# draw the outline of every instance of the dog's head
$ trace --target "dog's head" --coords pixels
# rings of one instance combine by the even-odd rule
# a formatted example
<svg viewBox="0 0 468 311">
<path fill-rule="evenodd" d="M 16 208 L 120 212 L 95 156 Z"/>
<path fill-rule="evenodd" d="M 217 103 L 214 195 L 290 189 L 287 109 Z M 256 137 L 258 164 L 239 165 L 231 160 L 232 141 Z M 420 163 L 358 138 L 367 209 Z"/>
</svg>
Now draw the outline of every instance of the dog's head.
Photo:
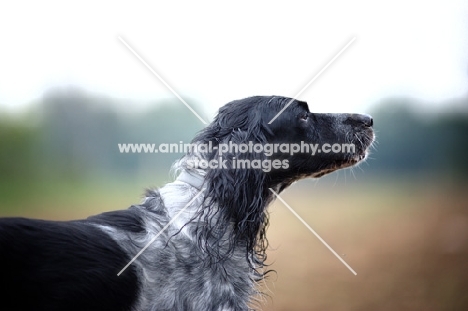
<svg viewBox="0 0 468 311">
<path fill-rule="evenodd" d="M 206 147 L 190 153 L 182 160 L 182 168 L 196 170 L 205 177 L 206 187 L 205 200 L 200 215 L 205 223 L 209 223 L 208 230 L 201 230 L 199 237 L 206 247 L 219 254 L 219 244 L 228 236 L 231 243 L 227 252 L 234 250 L 233 245 L 245 245 L 251 261 L 261 265 L 263 261 L 267 244 L 265 235 L 268 219 L 265 208 L 274 198 L 269 188 L 280 192 L 296 180 L 308 177 L 319 177 L 338 169 L 351 166 L 365 159 L 368 149 L 374 138 L 372 127 L 372 118 L 366 115 L 352 114 L 315 114 L 310 112 L 306 103 L 289 98 L 274 96 L 257 96 L 231 102 L 222 107 L 213 122 L 198 134 L 192 144 Z"/>
<path fill-rule="evenodd" d="M 267 118 L 278 117 L 267 124 L 272 135 L 268 137 L 268 141 L 280 146 L 274 156 L 288 161 L 289 165 L 286 170 L 276 170 L 272 172 L 273 181 L 278 183 L 282 179 L 288 179 L 292 181 L 302 178 L 311 177 L 316 178 L 340 169 L 353 166 L 366 158 L 368 154 L 368 150 L 374 139 L 373 120 L 369 115 L 347 113 L 335 114 L 311 113 L 306 102 L 296 100 L 289 98 L 281 98 L 275 97 L 269 102 L 272 106 Z M 282 113 L 278 115 L 277 111 L 283 109 L 287 104 L 287 108 Z M 288 152 L 280 151 L 282 146 Z"/>
<path fill-rule="evenodd" d="M 373 121 L 370 116 L 361 114 L 325 114 L 311 113 L 306 102 L 284 97 L 272 96 L 256 96 L 231 102 L 222 107 L 214 121 L 194 139 L 193 143 L 210 144 L 214 147 L 211 153 L 202 155 L 208 161 L 221 162 L 219 166 L 213 165 L 207 169 L 213 169 L 262 170 L 271 188 L 279 183 L 287 185 L 296 180 L 308 177 L 319 177 L 339 169 L 352 166 L 367 158 L 368 150 L 374 139 L 374 134 L 372 129 Z"/>
</svg>

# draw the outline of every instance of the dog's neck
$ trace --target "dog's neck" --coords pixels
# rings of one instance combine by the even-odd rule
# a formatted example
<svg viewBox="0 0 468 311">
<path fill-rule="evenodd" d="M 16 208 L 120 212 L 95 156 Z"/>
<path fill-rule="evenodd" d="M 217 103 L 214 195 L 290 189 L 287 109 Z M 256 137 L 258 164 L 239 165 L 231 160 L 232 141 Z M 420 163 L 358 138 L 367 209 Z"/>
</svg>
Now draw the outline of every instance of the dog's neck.
<svg viewBox="0 0 468 311">
<path fill-rule="evenodd" d="M 183 170 L 179 175 L 176 180 L 179 181 L 186 183 L 199 190 L 199 191 L 202 190 L 205 180 L 203 176 L 198 173 L 194 171 L 191 171 Z"/>
</svg>

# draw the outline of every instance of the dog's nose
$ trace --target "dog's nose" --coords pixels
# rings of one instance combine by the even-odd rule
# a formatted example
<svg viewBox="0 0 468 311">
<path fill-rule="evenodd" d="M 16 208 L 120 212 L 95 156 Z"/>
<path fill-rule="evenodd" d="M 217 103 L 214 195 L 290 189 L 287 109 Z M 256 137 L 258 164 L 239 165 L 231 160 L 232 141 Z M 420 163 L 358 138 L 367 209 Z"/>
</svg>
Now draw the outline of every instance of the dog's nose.
<svg viewBox="0 0 468 311">
<path fill-rule="evenodd" d="M 373 125 L 373 119 L 370 115 L 364 114 L 351 114 L 349 117 L 349 118 L 354 124 L 359 125 L 363 125 L 366 127 L 372 127 Z"/>
</svg>

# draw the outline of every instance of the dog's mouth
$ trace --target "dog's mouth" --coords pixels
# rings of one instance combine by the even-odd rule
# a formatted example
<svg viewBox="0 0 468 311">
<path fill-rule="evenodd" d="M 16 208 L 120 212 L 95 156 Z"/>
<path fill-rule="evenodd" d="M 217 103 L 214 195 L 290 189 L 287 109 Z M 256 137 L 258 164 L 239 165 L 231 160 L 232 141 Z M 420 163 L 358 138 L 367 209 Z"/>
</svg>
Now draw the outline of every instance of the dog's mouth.
<svg viewBox="0 0 468 311">
<path fill-rule="evenodd" d="M 362 161 L 366 159 L 369 153 L 369 149 L 370 149 L 374 141 L 374 133 L 372 129 L 369 128 L 364 131 L 356 133 L 352 142 L 355 147 L 355 152 L 346 158 L 345 163 L 346 166 L 346 162 L 351 166 L 357 164 Z"/>
<path fill-rule="evenodd" d="M 347 161 L 349 164 L 354 165 L 366 159 L 368 154 L 366 149 L 363 153 L 357 154 L 351 157 L 349 161 Z"/>
<path fill-rule="evenodd" d="M 311 177 L 316 178 L 321 177 L 325 175 L 340 169 L 348 168 L 356 165 L 361 162 L 365 161 L 368 156 L 370 147 L 371 147 L 374 140 L 374 135 L 373 130 L 369 129 L 363 132 L 355 133 L 353 141 L 350 142 L 355 146 L 354 152 L 348 153 L 343 154 L 343 157 L 334 161 L 328 166 L 313 174 Z"/>
<path fill-rule="evenodd" d="M 355 148 L 354 152 L 346 155 L 345 156 L 339 168 L 343 168 L 353 166 L 365 160 L 369 154 L 369 150 L 374 140 L 374 134 L 373 130 L 369 128 L 365 131 L 359 132 L 354 135 L 354 139 L 351 142 Z"/>
<path fill-rule="evenodd" d="M 343 160 L 339 160 L 334 162 L 327 167 L 311 175 L 313 176 L 310 177 L 317 178 L 318 178 L 330 173 L 331 173 L 337 170 L 351 167 L 366 159 L 367 157 L 367 151 L 363 152 L 365 153 L 356 154 L 349 157 Z"/>
</svg>

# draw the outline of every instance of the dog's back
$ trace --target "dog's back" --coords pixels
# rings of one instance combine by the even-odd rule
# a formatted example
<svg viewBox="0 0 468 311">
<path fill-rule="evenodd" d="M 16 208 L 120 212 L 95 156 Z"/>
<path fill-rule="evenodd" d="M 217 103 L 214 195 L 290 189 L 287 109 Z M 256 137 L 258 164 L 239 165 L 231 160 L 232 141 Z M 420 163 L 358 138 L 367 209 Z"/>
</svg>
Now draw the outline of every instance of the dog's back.
<svg viewBox="0 0 468 311">
<path fill-rule="evenodd" d="M 27 219 L 23 218 L 5 218 L 0 220 L 0 265 L 3 270 L 0 279 L 1 289 L 1 310 L 129 310 L 137 297 L 131 288 L 137 288 L 137 279 L 134 269 L 130 268 L 124 276 L 115 279 L 116 272 L 131 259 L 108 235 L 89 223 L 77 221 L 59 222 Z"/>
</svg>

